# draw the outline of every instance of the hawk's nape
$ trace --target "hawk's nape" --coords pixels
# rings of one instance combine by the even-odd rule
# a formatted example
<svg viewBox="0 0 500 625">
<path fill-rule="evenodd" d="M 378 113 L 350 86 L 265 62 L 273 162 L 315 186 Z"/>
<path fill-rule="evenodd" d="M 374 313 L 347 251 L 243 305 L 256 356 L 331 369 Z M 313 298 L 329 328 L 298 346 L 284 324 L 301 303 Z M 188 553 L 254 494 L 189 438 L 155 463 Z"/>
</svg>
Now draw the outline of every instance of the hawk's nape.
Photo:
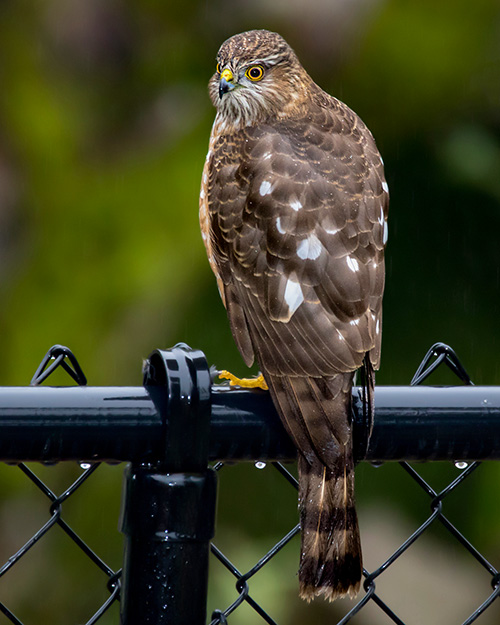
<svg viewBox="0 0 500 625">
<path fill-rule="evenodd" d="M 252 31 L 234 36 L 222 44 L 217 57 L 217 70 L 210 82 L 210 95 L 217 111 L 204 170 L 200 198 L 200 221 L 207 252 L 228 316 L 235 341 L 247 365 L 258 362 L 283 423 L 298 449 L 299 493 L 302 544 L 299 574 L 301 596 L 308 600 L 319 594 L 331 600 L 358 592 L 362 570 L 359 533 L 354 501 L 354 475 L 351 420 L 351 395 L 354 372 L 364 365 L 367 393 L 367 408 L 372 415 L 373 371 L 379 367 L 384 269 L 384 249 L 387 238 L 388 191 L 381 159 L 372 136 L 359 117 L 344 104 L 321 90 L 310 78 L 287 43 L 276 32 Z"/>
</svg>

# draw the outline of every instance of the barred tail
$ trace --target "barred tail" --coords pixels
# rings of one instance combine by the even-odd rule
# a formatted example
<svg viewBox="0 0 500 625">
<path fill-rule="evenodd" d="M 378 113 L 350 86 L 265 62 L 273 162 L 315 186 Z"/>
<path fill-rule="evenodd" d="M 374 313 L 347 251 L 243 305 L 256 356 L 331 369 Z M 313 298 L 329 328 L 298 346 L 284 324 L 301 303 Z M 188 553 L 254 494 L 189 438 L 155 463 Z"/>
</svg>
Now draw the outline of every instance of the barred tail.
<svg viewBox="0 0 500 625">
<path fill-rule="evenodd" d="M 361 550 L 357 517 L 354 505 L 354 479 L 352 455 L 345 455 L 345 462 L 339 463 L 338 470 L 333 471 L 320 463 L 309 464 L 302 455 L 299 455 L 299 497 L 301 517 L 301 559 L 299 572 L 300 596 L 309 601 L 316 596 L 322 595 L 331 601 L 344 596 L 353 596 L 359 591 L 362 569 Z"/>
<path fill-rule="evenodd" d="M 302 543 L 299 573 L 300 596 L 309 601 L 315 596 L 321 595 L 330 600 L 348 595 L 353 596 L 358 592 L 362 573 L 362 560 L 358 525 L 354 499 L 354 469 L 351 428 L 351 396 L 353 373 L 345 373 L 326 378 L 265 376 L 275 404 L 285 426 L 297 446 L 299 453 L 299 499 Z"/>
</svg>

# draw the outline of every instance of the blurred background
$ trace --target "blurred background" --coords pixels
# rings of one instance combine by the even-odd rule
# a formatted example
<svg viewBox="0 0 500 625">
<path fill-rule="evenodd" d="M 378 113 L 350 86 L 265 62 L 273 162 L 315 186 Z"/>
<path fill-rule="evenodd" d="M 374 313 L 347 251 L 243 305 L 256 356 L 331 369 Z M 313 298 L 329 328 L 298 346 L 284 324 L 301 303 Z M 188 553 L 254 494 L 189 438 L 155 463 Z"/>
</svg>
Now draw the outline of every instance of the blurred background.
<svg viewBox="0 0 500 625">
<path fill-rule="evenodd" d="M 384 159 L 391 196 L 382 362 L 377 384 L 408 384 L 424 353 L 438 339 L 453 346 L 476 384 L 500 384 L 498 322 L 500 310 L 500 8 L 497 0 L 449 0 L 402 3 L 392 0 L 190 0 L 179 2 L 108 0 L 3 0 L 0 7 L 0 328 L 1 343 L 0 385 L 26 385 L 51 344 L 65 344 L 74 351 L 92 385 L 141 384 L 141 361 L 153 350 L 183 341 L 205 352 L 209 362 L 245 375 L 207 260 L 198 227 L 199 184 L 214 113 L 206 89 L 219 45 L 232 34 L 256 27 L 276 30 L 286 38 L 316 82 L 352 107 L 372 130 Z M 438 529 L 406 555 L 381 594 L 412 623 L 461 623 L 488 594 L 488 579 L 481 584 L 468 568 L 469 561 Z M 222 474 L 217 539 L 242 570 L 296 522 L 296 495 L 268 468 L 260 472 L 252 466 L 236 466 Z M 31 623 L 73 623 L 87 620 L 96 604 L 78 564 L 48 542 L 38 548 L 23 578 L 0 583 L 0 598 Z M 419 525 L 426 498 L 414 491 L 397 467 L 358 467 L 358 496 L 367 568 L 373 567 Z M 347 607 L 316 602 L 312 608 L 297 600 L 298 541 L 294 541 L 257 585 L 254 594 L 281 625 L 332 622 Z M 497 466 L 477 470 L 450 505 L 461 530 L 495 562 L 500 555 Z M 103 467 L 102 477 L 69 512 L 116 569 L 121 565 L 121 536 L 116 532 L 122 467 Z M 25 534 L 45 521 L 47 511 L 12 466 L 0 471 L 0 554 L 3 561 L 27 539 Z M 214 563 L 209 609 L 224 608 L 235 596 L 232 580 Z M 78 466 L 39 470 L 60 489 L 78 473 Z M 459 474 L 454 466 L 424 468 L 437 485 Z M 358 616 L 354 623 L 377 625 L 389 620 L 375 608 Z M 229 621 L 234 625 L 258 623 L 257 616 L 244 607 Z M 478 620 L 485 625 L 499 622 L 498 610 Z M 75 582 L 85 591 L 76 604 L 70 593 Z M 33 600 L 26 605 L 23 585 L 30 579 Z M 117 610 L 102 621 L 117 623 Z M 74 573 L 55 571 L 58 563 Z M 256 511 L 250 527 L 248 509 Z M 39 576 L 49 566 L 51 576 Z"/>
</svg>

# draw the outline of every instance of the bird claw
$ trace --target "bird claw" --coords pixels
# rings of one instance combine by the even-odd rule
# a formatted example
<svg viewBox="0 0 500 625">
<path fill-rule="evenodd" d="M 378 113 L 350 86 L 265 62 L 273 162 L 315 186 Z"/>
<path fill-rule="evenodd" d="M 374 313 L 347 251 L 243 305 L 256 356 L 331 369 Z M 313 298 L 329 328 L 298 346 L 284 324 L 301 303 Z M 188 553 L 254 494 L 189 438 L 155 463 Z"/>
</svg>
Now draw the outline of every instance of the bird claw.
<svg viewBox="0 0 500 625">
<path fill-rule="evenodd" d="M 224 379 L 228 379 L 230 382 L 230 386 L 238 386 L 244 388 L 259 388 L 263 390 L 268 390 L 268 387 L 261 372 L 257 377 L 251 378 L 244 378 L 242 379 L 235 376 L 231 373 L 226 370 L 219 371 L 218 377 Z"/>
</svg>

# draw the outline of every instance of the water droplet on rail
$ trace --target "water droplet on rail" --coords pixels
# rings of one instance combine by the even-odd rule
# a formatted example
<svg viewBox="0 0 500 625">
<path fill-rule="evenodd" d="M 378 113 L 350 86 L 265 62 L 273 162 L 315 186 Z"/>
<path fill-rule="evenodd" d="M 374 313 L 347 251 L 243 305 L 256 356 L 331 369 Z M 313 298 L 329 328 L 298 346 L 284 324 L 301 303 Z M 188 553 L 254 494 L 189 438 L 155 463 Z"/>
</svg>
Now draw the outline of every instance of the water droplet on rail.
<svg viewBox="0 0 500 625">
<path fill-rule="evenodd" d="M 266 467 L 266 463 L 264 462 L 255 462 L 255 467 L 258 469 L 264 469 Z"/>
<path fill-rule="evenodd" d="M 457 469 L 462 470 L 466 469 L 468 467 L 468 463 L 464 461 L 456 461 L 454 464 Z"/>
<path fill-rule="evenodd" d="M 90 469 L 91 468 L 91 464 L 86 462 L 80 462 L 80 468 L 84 470 Z"/>
</svg>

